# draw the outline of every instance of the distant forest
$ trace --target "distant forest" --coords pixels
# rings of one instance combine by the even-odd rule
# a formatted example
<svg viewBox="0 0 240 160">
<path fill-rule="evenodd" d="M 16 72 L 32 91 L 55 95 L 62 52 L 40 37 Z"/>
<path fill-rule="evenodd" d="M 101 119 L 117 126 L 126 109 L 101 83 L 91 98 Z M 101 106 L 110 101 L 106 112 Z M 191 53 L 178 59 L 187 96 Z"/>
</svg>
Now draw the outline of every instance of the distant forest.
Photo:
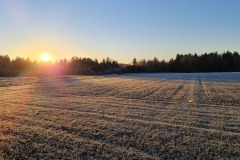
<svg viewBox="0 0 240 160">
<path fill-rule="evenodd" d="M 206 53 L 204 54 L 199 55 L 195 53 L 196 54 L 177 54 L 176 58 L 172 60 L 171 58 L 169 62 L 163 61 L 165 60 L 160 61 L 156 58 L 147 61 L 143 59 L 143 60 L 138 61 L 135 59 L 133 59 L 133 65 L 129 65 L 127 68 L 128 72 L 183 72 L 187 73 L 194 72 L 239 72 L 240 70 L 240 56 L 238 52 L 232 52 L 228 51 L 221 54 L 217 52 Z"/>
<path fill-rule="evenodd" d="M 98 75 L 116 73 L 118 74 L 123 73 L 146 73 L 169 72 L 183 72 L 187 73 L 196 72 L 240 72 L 240 56 L 238 52 L 232 52 L 228 51 L 221 54 L 217 52 L 207 53 L 199 55 L 195 53 L 196 54 L 177 54 L 176 58 L 169 61 L 159 60 L 156 57 L 151 60 L 138 60 L 134 58 L 131 64 L 120 64 L 115 60 L 109 58 L 103 59 L 100 63 L 97 59 L 74 57 L 70 60 L 62 59 L 54 63 L 45 62 L 32 61 L 28 58 L 26 59 L 18 57 L 11 60 L 8 55 L 0 55 L 0 76 L 28 76 L 51 75 Z"/>
</svg>

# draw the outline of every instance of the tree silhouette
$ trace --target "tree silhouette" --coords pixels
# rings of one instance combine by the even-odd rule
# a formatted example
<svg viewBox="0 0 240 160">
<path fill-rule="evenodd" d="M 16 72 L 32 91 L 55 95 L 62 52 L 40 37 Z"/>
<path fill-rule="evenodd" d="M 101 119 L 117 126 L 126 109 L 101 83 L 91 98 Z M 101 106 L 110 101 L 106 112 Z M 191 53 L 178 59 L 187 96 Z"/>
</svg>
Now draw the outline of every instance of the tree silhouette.
<svg viewBox="0 0 240 160">
<path fill-rule="evenodd" d="M 199 55 L 196 54 L 198 53 L 192 54 L 177 54 L 175 59 L 170 59 L 169 63 L 164 61 L 165 60 L 160 61 L 155 57 L 154 56 L 153 60 L 149 60 L 145 63 L 142 62 L 144 61 L 137 61 L 132 65 L 128 65 L 128 72 L 140 72 L 138 71 L 145 72 L 231 72 L 236 71 L 234 72 L 240 71 L 240 56 L 238 52 L 230 53 L 232 52 L 228 51 L 221 54 L 217 52 L 206 53 Z"/>
<path fill-rule="evenodd" d="M 76 57 L 72 57 L 70 61 L 63 59 L 60 60 L 55 63 L 43 63 L 35 61 L 31 61 L 29 58 L 25 59 L 20 57 L 15 57 L 17 58 L 11 60 L 8 55 L 0 55 L 0 76 L 16 76 L 28 73 L 24 75 L 30 76 L 49 75 L 64 75 L 91 74 L 98 75 L 96 74 L 114 73 L 115 70 L 117 74 L 120 73 L 119 68 L 126 73 L 142 73 L 169 72 L 232 72 L 240 72 L 240 56 L 238 52 L 232 52 L 228 51 L 221 54 L 217 52 L 206 53 L 199 55 L 197 53 L 191 54 L 177 54 L 175 59 L 171 59 L 167 62 L 163 60 L 159 61 L 157 57 L 155 57 L 151 60 L 147 60 L 143 59 L 138 61 L 134 57 L 132 64 L 123 64 L 119 65 L 117 61 L 113 60 L 108 57 L 100 62 L 96 59 Z"/>
</svg>

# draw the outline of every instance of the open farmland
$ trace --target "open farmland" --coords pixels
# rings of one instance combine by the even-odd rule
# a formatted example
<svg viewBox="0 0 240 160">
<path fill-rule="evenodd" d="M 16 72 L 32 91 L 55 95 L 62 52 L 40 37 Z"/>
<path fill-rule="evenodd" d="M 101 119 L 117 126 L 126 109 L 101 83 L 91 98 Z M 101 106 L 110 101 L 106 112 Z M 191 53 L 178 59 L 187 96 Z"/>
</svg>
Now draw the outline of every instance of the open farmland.
<svg viewBox="0 0 240 160">
<path fill-rule="evenodd" d="M 240 73 L 214 73 L 212 74 L 134 74 L 119 76 L 80 76 L 58 77 L 26 78 L 0 78 L 0 158 L 9 159 L 240 159 Z"/>
</svg>

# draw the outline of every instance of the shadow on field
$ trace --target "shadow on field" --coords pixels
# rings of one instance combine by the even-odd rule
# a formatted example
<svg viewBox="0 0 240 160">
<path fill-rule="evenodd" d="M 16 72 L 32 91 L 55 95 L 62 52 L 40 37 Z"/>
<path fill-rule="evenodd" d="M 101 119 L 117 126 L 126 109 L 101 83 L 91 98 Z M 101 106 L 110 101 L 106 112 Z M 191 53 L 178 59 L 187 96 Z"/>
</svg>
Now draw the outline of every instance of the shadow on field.
<svg viewBox="0 0 240 160">
<path fill-rule="evenodd" d="M 239 97 L 240 91 L 240 86 L 238 82 L 232 83 L 225 82 L 205 81 L 198 73 L 194 76 L 190 74 L 149 74 L 147 79 L 154 79 L 153 81 L 147 80 L 140 74 L 133 75 L 127 76 L 103 76 L 99 77 L 83 76 L 61 77 L 47 77 L 39 79 L 25 79 L 31 83 L 25 83 L 15 86 L 0 87 L 0 131 L 0 151 L 5 159 L 145 159 L 237 159 L 240 155 L 239 147 L 240 141 L 239 127 L 240 117 L 240 101 Z"/>
</svg>

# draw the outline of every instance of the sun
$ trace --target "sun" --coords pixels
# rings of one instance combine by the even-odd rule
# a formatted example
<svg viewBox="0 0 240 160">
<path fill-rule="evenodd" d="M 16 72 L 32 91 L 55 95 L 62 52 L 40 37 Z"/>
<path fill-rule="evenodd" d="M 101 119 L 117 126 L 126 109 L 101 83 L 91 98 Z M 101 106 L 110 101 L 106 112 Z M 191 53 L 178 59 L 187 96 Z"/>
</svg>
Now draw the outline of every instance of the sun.
<svg viewBox="0 0 240 160">
<path fill-rule="evenodd" d="M 41 60 L 44 62 L 49 62 L 51 59 L 49 54 L 44 53 L 43 55 L 42 53 Z"/>
</svg>

